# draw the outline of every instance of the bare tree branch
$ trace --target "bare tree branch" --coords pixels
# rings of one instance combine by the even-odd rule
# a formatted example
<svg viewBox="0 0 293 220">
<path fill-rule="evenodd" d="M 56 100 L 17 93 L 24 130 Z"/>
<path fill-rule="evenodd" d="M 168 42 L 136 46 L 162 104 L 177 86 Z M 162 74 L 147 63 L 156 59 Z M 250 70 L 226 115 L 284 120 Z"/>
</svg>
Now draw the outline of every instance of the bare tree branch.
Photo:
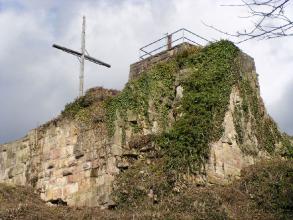
<svg viewBox="0 0 293 220">
<path fill-rule="evenodd" d="M 247 8 L 249 15 L 241 18 L 252 20 L 253 27 L 247 30 L 238 31 L 234 34 L 223 31 L 219 28 L 213 27 L 215 26 L 205 24 L 206 26 L 226 35 L 229 36 L 235 37 L 239 39 L 238 43 L 244 42 L 253 39 L 257 39 L 261 40 L 268 39 L 283 37 L 293 36 L 293 13 L 289 14 L 287 10 L 289 4 L 293 2 L 293 0 L 238 0 L 242 3 L 238 4 L 233 4 L 221 5 L 227 7 L 243 7 Z"/>
</svg>

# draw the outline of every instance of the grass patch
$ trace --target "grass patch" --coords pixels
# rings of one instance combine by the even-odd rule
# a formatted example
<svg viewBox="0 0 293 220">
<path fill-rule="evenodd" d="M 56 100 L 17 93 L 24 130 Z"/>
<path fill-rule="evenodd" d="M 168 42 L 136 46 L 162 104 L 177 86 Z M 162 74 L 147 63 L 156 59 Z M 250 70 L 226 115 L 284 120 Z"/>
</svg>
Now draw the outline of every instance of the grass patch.
<svg viewBox="0 0 293 220">
<path fill-rule="evenodd" d="M 252 166 L 242 171 L 242 178 L 239 183 L 239 187 L 242 192 L 246 192 L 254 203 L 255 204 L 255 208 L 259 208 L 268 213 L 270 212 L 275 213 L 276 216 L 281 219 L 293 219 L 293 160 L 282 160 L 284 161 L 276 160 L 271 160 L 273 161 L 259 163 L 257 166 Z"/>
<path fill-rule="evenodd" d="M 104 122 L 105 120 L 105 115 L 103 107 L 103 104 L 105 100 L 110 99 L 108 98 L 118 94 L 118 90 L 111 90 L 105 89 L 101 87 L 97 87 L 95 88 L 89 89 L 84 96 L 80 97 L 77 98 L 74 102 L 66 104 L 65 108 L 61 113 L 61 117 L 68 118 L 68 119 L 77 121 L 86 125 L 89 126 L 94 123 Z"/>
</svg>

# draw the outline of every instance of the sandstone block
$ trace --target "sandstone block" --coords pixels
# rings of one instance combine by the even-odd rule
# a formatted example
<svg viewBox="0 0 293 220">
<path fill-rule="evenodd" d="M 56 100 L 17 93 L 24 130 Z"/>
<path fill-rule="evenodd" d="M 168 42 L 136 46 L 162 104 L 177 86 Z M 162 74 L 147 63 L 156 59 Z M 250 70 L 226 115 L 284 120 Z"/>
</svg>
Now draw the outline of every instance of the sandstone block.
<svg viewBox="0 0 293 220">
<path fill-rule="evenodd" d="M 61 157 L 64 158 L 72 156 L 74 151 L 74 146 L 72 145 L 67 145 L 66 147 L 62 147 L 61 152 Z"/>
<path fill-rule="evenodd" d="M 61 178 L 56 178 L 56 185 L 61 186 L 65 186 L 67 183 L 67 178 L 65 177 L 59 177 Z"/>
<path fill-rule="evenodd" d="M 131 157 L 136 158 L 140 155 L 138 153 L 135 149 L 129 149 L 131 150 L 126 150 L 123 152 L 123 156 L 127 157 Z"/>
<path fill-rule="evenodd" d="M 15 177 L 15 176 L 23 173 L 24 171 L 24 166 L 20 165 L 16 165 L 16 166 L 9 169 L 8 172 L 8 177 L 11 178 Z"/>
<path fill-rule="evenodd" d="M 86 178 L 90 178 L 91 176 L 91 169 L 87 169 L 89 170 L 85 170 L 83 173 L 83 176 Z"/>
<path fill-rule="evenodd" d="M 54 163 L 50 162 L 47 167 L 47 169 L 51 169 L 54 168 Z"/>
<path fill-rule="evenodd" d="M 24 163 L 28 162 L 29 158 L 29 152 L 26 150 L 24 150 L 20 152 L 17 156 L 18 157 L 20 162 L 23 163 Z"/>
<path fill-rule="evenodd" d="M 47 181 L 45 183 L 51 186 L 57 185 L 56 184 L 56 178 L 54 177 L 52 178 L 51 178 Z"/>
<path fill-rule="evenodd" d="M 109 159 L 108 157 L 107 164 L 107 172 L 110 174 L 118 174 L 119 172 L 119 170 L 116 165 L 116 158 L 114 157 L 110 157 Z"/>
<path fill-rule="evenodd" d="M 122 161 L 118 163 L 117 166 L 118 168 L 123 169 L 127 169 L 129 167 L 129 163 L 126 161 Z"/>
<path fill-rule="evenodd" d="M 78 192 L 79 187 L 78 184 L 79 183 L 71 183 L 73 184 L 68 184 L 64 187 L 63 194 L 65 196 L 67 196 L 74 193 Z"/>
<path fill-rule="evenodd" d="M 87 162 L 83 164 L 83 170 L 89 170 L 92 166 L 91 167 L 91 162 Z"/>
<path fill-rule="evenodd" d="M 70 183 L 75 183 L 80 181 L 80 178 L 83 178 L 79 175 L 81 174 L 74 174 L 72 175 L 66 176 L 67 178 L 67 182 Z"/>
<path fill-rule="evenodd" d="M 84 151 L 83 153 L 80 149 L 76 149 L 75 151 L 74 149 L 74 154 L 76 159 L 79 159 L 84 156 Z"/>
<path fill-rule="evenodd" d="M 112 142 L 117 145 L 121 145 L 122 143 L 122 129 L 119 125 L 119 121 L 121 121 L 117 119 L 114 123 L 115 123 L 115 131 L 114 133 Z"/>
<path fill-rule="evenodd" d="M 115 144 L 111 145 L 111 152 L 114 156 L 118 156 L 122 155 L 122 146 L 120 145 Z"/>
<path fill-rule="evenodd" d="M 51 151 L 50 159 L 53 160 L 60 158 L 61 154 L 61 153 L 59 148 L 56 148 Z"/>
<path fill-rule="evenodd" d="M 71 158 L 67 160 L 67 166 L 69 167 L 73 167 L 77 166 L 78 163 L 76 159 L 75 158 Z"/>
<path fill-rule="evenodd" d="M 77 143 L 77 135 L 69 136 L 68 134 L 68 138 L 67 136 L 65 143 L 67 145 L 73 145 Z"/>
<path fill-rule="evenodd" d="M 183 87 L 181 86 L 177 86 L 176 89 L 176 97 L 177 99 L 181 99 L 183 96 Z"/>
<path fill-rule="evenodd" d="M 62 188 L 50 188 L 46 190 L 45 195 L 45 197 L 44 195 L 46 201 L 59 198 L 62 198 Z"/>
<path fill-rule="evenodd" d="M 72 175 L 72 171 L 68 170 L 64 170 L 63 172 L 63 176 L 67 176 Z"/>
<path fill-rule="evenodd" d="M 50 152 L 46 153 L 44 151 L 43 156 L 43 160 L 45 161 L 50 160 Z"/>
</svg>

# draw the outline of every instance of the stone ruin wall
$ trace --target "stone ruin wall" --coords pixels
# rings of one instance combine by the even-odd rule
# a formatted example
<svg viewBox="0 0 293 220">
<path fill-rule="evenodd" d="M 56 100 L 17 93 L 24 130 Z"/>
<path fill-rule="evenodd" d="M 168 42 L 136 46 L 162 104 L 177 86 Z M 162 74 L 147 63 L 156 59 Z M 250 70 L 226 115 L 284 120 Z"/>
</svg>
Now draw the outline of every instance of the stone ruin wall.
<svg viewBox="0 0 293 220">
<path fill-rule="evenodd" d="M 82 206 L 94 206 L 107 207 L 114 205 L 111 196 L 113 182 L 121 169 L 126 169 L 130 166 L 129 159 L 137 159 L 143 153 L 129 146 L 129 142 L 135 136 L 129 123 L 139 123 L 144 126 L 141 136 L 160 132 L 160 125 L 156 119 L 157 115 L 150 103 L 149 112 L 152 119 L 150 126 L 144 123 L 144 119 L 128 110 L 126 123 L 118 117 L 120 112 L 116 112 L 115 131 L 113 137 L 109 138 L 106 131 L 106 125 L 102 121 L 97 128 L 86 129 L 79 126 L 76 122 L 63 119 L 57 119 L 31 131 L 28 135 L 17 141 L 0 146 L 0 182 L 22 185 L 32 185 L 40 195 L 43 200 L 53 202 L 61 199 L 69 205 Z M 254 163 L 261 155 L 256 158 L 244 155 L 237 144 L 235 127 L 233 121 L 233 113 L 235 106 L 242 102 L 237 89 L 233 88 L 230 98 L 230 104 L 223 121 L 224 131 L 222 138 L 217 142 L 211 144 L 211 152 L 209 161 L 206 166 L 206 175 L 200 178 L 212 183 L 227 183 L 236 176 L 240 176 L 240 170 L 244 167 Z M 255 72 L 253 59 L 243 59 L 250 68 L 248 73 L 255 79 Z M 178 85 L 174 87 L 177 99 L 181 98 L 185 89 Z M 247 143 L 258 146 L 253 136 L 247 139 Z M 137 71 L 133 76 L 130 72 L 130 79 L 141 72 Z M 178 74 L 182 74 L 189 70 L 183 70 Z M 125 137 L 123 137 L 122 129 L 125 129 Z M 122 144 L 124 138 L 126 144 Z M 175 120 L 170 117 L 170 121 Z"/>
<path fill-rule="evenodd" d="M 211 183 L 223 183 L 225 184 L 230 182 L 234 179 L 240 177 L 240 172 L 243 168 L 253 164 L 258 161 L 265 158 L 269 158 L 270 156 L 267 152 L 259 150 L 258 145 L 258 141 L 252 126 L 253 117 L 251 114 L 248 122 L 241 118 L 241 126 L 245 131 L 243 145 L 249 146 L 250 150 L 255 152 L 255 155 L 244 154 L 237 142 L 237 135 L 234 114 L 237 108 L 242 110 L 242 101 L 243 101 L 238 88 L 234 86 L 231 91 L 229 105 L 224 117 L 223 126 L 224 130 L 221 138 L 217 141 L 213 143 L 210 143 L 211 150 L 209 160 L 205 168 L 207 175 L 205 176 L 205 180 Z M 259 103 L 264 113 L 265 117 L 269 117 L 265 109 L 263 101 L 260 95 L 259 84 L 255 67 L 254 59 L 244 53 L 240 53 L 240 63 L 239 70 L 241 76 L 247 78 L 257 94 Z"/>
<path fill-rule="evenodd" d="M 99 128 L 83 129 L 76 122 L 63 119 L 58 119 L 31 131 L 27 136 L 17 141 L 8 144 L 0 145 L 0 182 L 21 185 L 32 185 L 40 195 L 43 200 L 54 203 L 61 200 L 69 205 L 84 206 L 93 206 L 108 207 L 115 204 L 111 198 L 112 185 L 116 175 L 123 169 L 127 169 L 129 165 L 128 159 L 136 159 L 140 156 L 140 152 L 136 149 L 132 149 L 129 145 L 130 140 L 135 136 L 130 123 L 141 123 L 144 127 L 141 135 L 146 135 L 159 132 L 159 126 L 156 120 L 157 114 L 151 110 L 153 106 L 150 106 L 150 115 L 154 120 L 151 125 L 145 122 L 128 110 L 126 124 L 119 116 L 119 112 L 117 112 L 117 120 L 114 122 L 115 126 L 115 131 L 113 137 L 109 138 L 107 134 L 106 123 L 99 123 Z M 125 137 L 123 137 L 123 129 L 125 129 Z M 123 144 L 123 138 L 125 138 L 125 144 Z"/>
<path fill-rule="evenodd" d="M 117 172 L 115 164 L 115 152 L 109 152 L 109 143 L 105 134 L 91 130 L 82 131 L 74 122 L 57 120 L 57 122 L 53 122 L 45 127 L 41 127 L 31 131 L 26 137 L 16 142 L 0 146 L 0 181 L 3 182 L 24 185 L 32 185 L 45 201 L 55 201 L 59 199 L 66 201 L 68 205 L 91 206 L 102 205 L 108 202 L 111 188 L 109 184 L 113 179 L 113 174 Z"/>
<path fill-rule="evenodd" d="M 169 60 L 171 58 L 175 55 L 187 49 L 187 48 L 198 47 L 186 42 L 183 43 L 178 45 L 171 48 L 171 49 L 163 51 L 159 53 L 152 56 L 146 58 L 138 62 L 134 63 L 130 65 L 129 80 L 131 80 L 137 78 L 141 73 L 157 63 Z"/>
</svg>

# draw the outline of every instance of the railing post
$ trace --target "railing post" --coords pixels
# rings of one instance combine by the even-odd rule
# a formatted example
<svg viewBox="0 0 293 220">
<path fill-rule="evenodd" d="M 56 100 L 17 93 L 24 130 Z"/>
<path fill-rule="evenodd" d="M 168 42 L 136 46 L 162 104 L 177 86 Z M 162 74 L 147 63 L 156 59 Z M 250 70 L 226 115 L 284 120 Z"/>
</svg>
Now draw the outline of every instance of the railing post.
<svg viewBox="0 0 293 220">
<path fill-rule="evenodd" d="M 182 30 L 183 34 L 182 32 L 183 38 L 183 44 L 185 41 L 184 29 Z"/>
<path fill-rule="evenodd" d="M 194 41 L 188 37 L 195 38 L 199 38 L 208 42 L 210 42 L 210 41 L 184 28 L 182 28 L 172 33 L 171 34 L 167 33 L 161 38 L 144 46 L 140 49 L 141 54 L 142 52 L 142 56 L 140 53 L 140 58 L 143 59 L 146 57 L 151 56 L 158 52 L 162 52 L 162 50 L 171 50 L 173 46 L 178 44 L 182 39 L 182 43 L 189 43 L 197 45 L 202 45 Z M 152 47 L 157 43 L 162 42 L 163 40 L 163 45 L 157 48 L 152 50 L 151 48 Z M 179 33 L 181 37 L 177 38 Z M 150 52 L 147 51 L 151 50 Z"/>
<path fill-rule="evenodd" d="M 170 35 L 167 35 L 167 50 L 170 50 L 172 47 L 172 34 L 168 34 Z"/>
</svg>

